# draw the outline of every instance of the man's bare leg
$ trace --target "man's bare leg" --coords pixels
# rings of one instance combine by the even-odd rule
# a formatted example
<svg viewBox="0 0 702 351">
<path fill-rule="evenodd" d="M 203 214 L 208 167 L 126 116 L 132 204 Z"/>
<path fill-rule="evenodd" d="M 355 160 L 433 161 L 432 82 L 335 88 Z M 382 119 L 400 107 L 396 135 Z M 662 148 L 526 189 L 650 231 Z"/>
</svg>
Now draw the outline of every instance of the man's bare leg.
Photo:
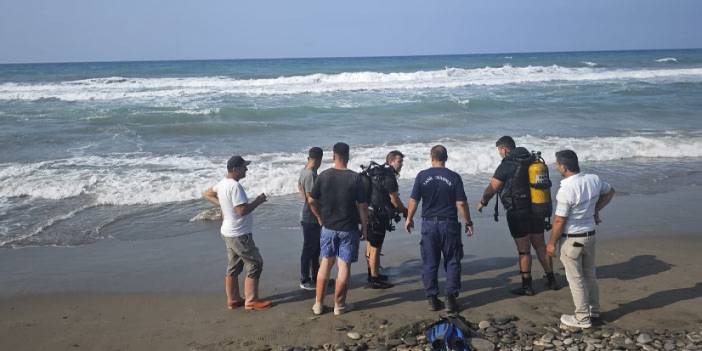
<svg viewBox="0 0 702 351">
<path fill-rule="evenodd" d="M 546 274 L 547 281 L 546 288 L 553 290 L 557 290 L 561 287 L 556 280 L 553 270 L 553 262 L 551 257 L 546 254 L 546 249 L 544 237 L 543 233 L 529 234 L 531 244 L 534 248 L 537 254 L 537 256 Z"/>
<path fill-rule="evenodd" d="M 240 295 L 238 283 L 238 277 L 236 276 L 227 275 L 225 278 L 225 291 L 227 298 L 227 305 L 229 309 L 235 308 L 244 303 L 244 299 Z"/>
<path fill-rule="evenodd" d="M 245 279 L 244 286 L 246 303 L 250 303 L 256 300 L 257 298 L 257 283 L 258 279 L 250 278 L 251 277 L 246 277 Z"/>
<path fill-rule="evenodd" d="M 531 254 L 531 244 L 529 235 L 514 239 L 516 244 L 519 256 L 519 266 L 522 283 L 521 287 L 512 291 L 512 293 L 519 295 L 525 295 L 529 296 L 533 295 L 531 271 L 531 265 L 532 261 Z"/>
<path fill-rule="evenodd" d="M 370 273 L 371 277 L 379 277 L 379 260 L 380 260 L 378 248 L 374 247 L 368 242 L 367 245 L 368 267 L 369 265 Z"/>
<path fill-rule="evenodd" d="M 339 258 L 338 263 L 338 272 L 335 289 L 335 301 L 336 305 L 343 306 L 345 305 L 347 290 L 347 286 L 350 274 L 350 264 Z"/>
<path fill-rule="evenodd" d="M 529 234 L 531 245 L 535 250 L 538 258 L 543 268 L 545 273 L 553 272 L 552 263 L 551 257 L 546 254 L 546 249 L 544 235 L 543 233 L 537 233 L 533 234 Z"/>
<path fill-rule="evenodd" d="M 530 239 L 528 234 L 527 236 L 519 238 L 515 238 L 515 242 L 519 255 L 519 265 L 521 274 L 524 275 L 531 276 L 531 266 L 532 262 L 531 251 L 531 244 Z"/>
<path fill-rule="evenodd" d="M 321 261 L 316 280 L 316 295 L 315 304 L 322 306 L 323 302 L 326 292 L 326 288 L 328 283 L 329 277 L 330 272 L 334 265 L 336 260 L 334 257 L 323 257 Z"/>
</svg>

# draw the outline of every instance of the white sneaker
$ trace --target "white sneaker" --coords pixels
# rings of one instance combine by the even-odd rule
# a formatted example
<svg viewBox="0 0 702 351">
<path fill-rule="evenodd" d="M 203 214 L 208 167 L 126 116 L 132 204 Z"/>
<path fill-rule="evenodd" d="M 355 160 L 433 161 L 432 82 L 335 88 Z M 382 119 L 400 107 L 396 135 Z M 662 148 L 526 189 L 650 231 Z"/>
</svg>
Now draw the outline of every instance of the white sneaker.
<svg viewBox="0 0 702 351">
<path fill-rule="evenodd" d="M 348 303 L 344 305 L 335 305 L 334 310 L 334 315 L 337 316 L 342 314 L 347 313 L 353 310 L 353 304 L 348 304 Z"/>
<path fill-rule="evenodd" d="M 323 305 L 320 303 L 315 302 L 315 303 L 312 308 L 313 314 L 316 315 L 320 315 L 323 313 L 324 309 L 324 305 Z"/>
<path fill-rule="evenodd" d="M 304 282 L 299 284 L 300 288 L 304 290 L 312 291 L 316 290 L 316 287 L 310 282 Z"/>
<path fill-rule="evenodd" d="M 574 315 L 565 315 L 565 314 L 561 316 L 560 320 L 561 324 L 562 324 L 568 327 L 587 329 L 587 328 L 591 328 L 591 323 L 589 320 L 583 321 L 578 321 Z"/>
</svg>

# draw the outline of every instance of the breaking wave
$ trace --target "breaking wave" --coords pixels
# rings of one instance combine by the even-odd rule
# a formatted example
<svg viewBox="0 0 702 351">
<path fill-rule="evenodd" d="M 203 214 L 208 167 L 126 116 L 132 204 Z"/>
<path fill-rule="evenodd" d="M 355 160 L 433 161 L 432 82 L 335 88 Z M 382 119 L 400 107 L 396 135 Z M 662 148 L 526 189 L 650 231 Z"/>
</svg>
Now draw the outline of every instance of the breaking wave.
<svg viewBox="0 0 702 351">
<path fill-rule="evenodd" d="M 0 164 L 0 198 L 26 197 L 58 200 L 87 194 L 94 199 L 94 205 L 156 204 L 199 199 L 203 190 L 212 185 L 225 175 L 225 159 L 202 156 L 157 156 L 145 153 L 134 153 L 99 156 L 84 156 L 33 163 L 12 163 Z M 527 136 L 518 138 L 519 144 L 534 150 L 542 151 L 547 161 L 552 161 L 555 152 L 564 148 L 574 149 L 583 161 L 607 161 L 634 158 L 665 158 L 702 157 L 702 136 L 684 137 L 676 135 L 646 136 L 571 138 L 550 137 L 542 138 Z M 382 161 L 389 150 L 399 149 L 407 156 L 401 178 L 413 179 L 420 170 L 429 166 L 428 155 L 430 147 L 440 142 L 449 150 L 449 167 L 466 176 L 487 174 L 495 170 L 500 161 L 494 150 L 494 140 L 444 140 L 427 143 L 414 143 L 352 147 L 350 169 L 359 170 L 360 165 L 371 160 Z M 305 165 L 306 153 L 301 151 L 245 155 L 253 162 L 243 183 L 251 196 L 263 192 L 273 196 L 295 193 L 299 170 Z M 329 156 L 325 157 L 325 167 L 329 167 Z M 331 150 L 326 150 L 325 155 L 331 155 Z"/>
<path fill-rule="evenodd" d="M 376 72 L 347 72 L 335 74 L 318 74 L 261 79 L 240 79 L 222 76 L 177 78 L 141 78 L 111 77 L 47 83 L 0 83 L 0 100 L 25 100 L 29 101 L 48 100 L 73 101 L 112 100 L 158 101 L 164 99 L 183 99 L 229 95 L 253 96 L 258 95 L 281 95 L 326 93 L 350 91 L 403 90 L 417 90 L 460 87 L 476 85 L 483 86 L 538 83 L 559 81 L 568 82 L 591 82 L 625 80 L 666 81 L 702 80 L 702 68 L 616 70 L 592 67 L 533 66 L 519 67 L 507 65 L 500 67 L 489 67 L 472 69 L 452 68 L 430 71 L 384 73 Z"/>
</svg>

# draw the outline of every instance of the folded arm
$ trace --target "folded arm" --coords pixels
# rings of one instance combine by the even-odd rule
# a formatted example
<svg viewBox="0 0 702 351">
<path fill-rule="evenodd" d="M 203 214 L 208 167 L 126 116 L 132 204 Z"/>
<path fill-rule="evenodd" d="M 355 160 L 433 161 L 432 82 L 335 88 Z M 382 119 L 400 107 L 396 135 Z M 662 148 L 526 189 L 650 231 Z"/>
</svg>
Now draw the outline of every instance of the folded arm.
<svg viewBox="0 0 702 351">
<path fill-rule="evenodd" d="M 252 212 L 260 205 L 264 202 L 266 201 L 266 196 L 264 194 L 260 194 L 254 201 L 249 203 L 245 203 L 234 207 L 234 210 L 238 216 L 245 216 Z"/>
</svg>

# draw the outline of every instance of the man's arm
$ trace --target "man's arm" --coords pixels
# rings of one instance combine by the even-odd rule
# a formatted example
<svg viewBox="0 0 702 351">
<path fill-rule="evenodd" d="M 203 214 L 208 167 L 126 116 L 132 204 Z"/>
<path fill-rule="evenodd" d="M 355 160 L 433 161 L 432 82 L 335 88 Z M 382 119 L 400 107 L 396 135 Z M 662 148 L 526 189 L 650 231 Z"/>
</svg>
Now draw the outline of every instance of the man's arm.
<svg viewBox="0 0 702 351">
<path fill-rule="evenodd" d="M 595 209 L 595 218 L 596 224 L 602 223 L 601 222 L 601 220 L 599 216 L 599 211 L 609 204 L 615 194 L 615 191 L 613 187 L 611 187 L 609 192 L 606 193 L 600 196 L 596 204 Z"/>
<path fill-rule="evenodd" d="M 306 199 L 308 206 L 310 209 L 310 210 L 320 224 L 321 226 L 321 215 L 319 215 L 313 211 L 312 210 L 312 203 L 314 200 L 312 197 L 312 196 L 311 192 L 307 192 L 306 195 Z"/>
<path fill-rule="evenodd" d="M 468 236 L 472 236 L 473 234 L 473 225 L 468 207 L 467 202 L 463 201 L 457 201 L 456 204 L 458 210 L 462 217 L 464 218 L 466 225 L 465 231 Z"/>
<path fill-rule="evenodd" d="M 322 221 L 321 212 L 319 208 L 319 201 L 311 196 L 311 193 L 308 193 L 308 198 L 307 196 L 309 207 L 312 213 L 317 219 L 318 223 L 322 226 L 324 225 Z"/>
<path fill-rule="evenodd" d="M 416 212 L 418 207 L 418 203 L 417 200 L 411 198 L 408 203 L 409 209 L 408 207 L 408 212 L 405 224 L 405 228 L 408 233 L 412 233 L 411 232 L 414 226 L 413 218 Z"/>
<path fill-rule="evenodd" d="M 549 256 L 555 256 L 556 249 L 556 245 L 560 239 L 562 235 L 567 221 L 567 217 L 557 216 L 559 215 L 554 215 L 554 222 L 552 227 L 552 231 L 549 242 L 546 249 Z"/>
<path fill-rule="evenodd" d="M 394 207 L 398 212 L 402 213 L 404 217 L 407 217 L 408 211 L 407 209 L 402 202 L 399 196 L 398 192 L 391 192 L 390 195 L 391 202 Z"/>
<path fill-rule="evenodd" d="M 213 188 L 207 188 L 202 194 L 205 199 L 211 203 L 216 207 L 220 207 L 220 205 L 217 194 L 214 190 Z"/>
<path fill-rule="evenodd" d="M 307 198 L 305 190 L 303 186 L 298 181 L 298 191 L 301 195 L 303 199 L 303 200 L 308 201 Z"/>
<path fill-rule="evenodd" d="M 482 213 L 482 209 L 487 206 L 489 202 L 496 193 L 504 186 L 504 182 L 493 177 L 490 182 L 490 183 L 486 188 L 477 206 L 477 210 Z"/>
<path fill-rule="evenodd" d="M 368 218 L 369 216 L 368 211 L 368 207 L 367 203 L 363 202 L 361 203 L 357 203 L 357 208 L 358 210 L 362 228 L 361 227 L 362 236 L 362 240 L 366 240 L 368 235 Z"/>
<path fill-rule="evenodd" d="M 239 205 L 234 207 L 234 211 L 236 212 L 238 216 L 245 216 L 254 211 L 258 206 L 267 201 L 266 195 L 262 193 L 252 202 Z"/>
</svg>

